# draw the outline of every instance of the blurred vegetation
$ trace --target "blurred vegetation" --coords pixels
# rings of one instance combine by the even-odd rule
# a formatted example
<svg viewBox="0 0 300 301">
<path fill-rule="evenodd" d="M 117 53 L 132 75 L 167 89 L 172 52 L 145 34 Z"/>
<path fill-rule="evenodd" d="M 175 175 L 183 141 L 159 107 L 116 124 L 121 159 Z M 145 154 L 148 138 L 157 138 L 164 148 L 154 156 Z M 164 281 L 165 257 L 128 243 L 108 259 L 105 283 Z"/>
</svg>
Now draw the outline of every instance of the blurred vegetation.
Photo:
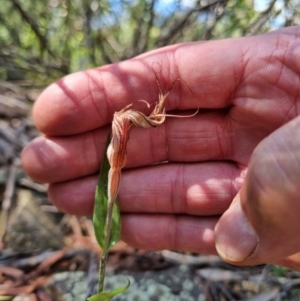
<svg viewBox="0 0 300 301">
<path fill-rule="evenodd" d="M 231 0 L 225 1 L 205 0 L 93 0 L 6 0 L 1 2 L 0 17 L 0 79 L 9 80 L 26 80 L 34 84 L 46 84 L 52 80 L 74 71 L 89 68 L 127 59 L 154 48 L 185 41 L 191 41 L 243 36 L 265 32 L 270 30 L 300 23 L 300 0 Z"/>
</svg>

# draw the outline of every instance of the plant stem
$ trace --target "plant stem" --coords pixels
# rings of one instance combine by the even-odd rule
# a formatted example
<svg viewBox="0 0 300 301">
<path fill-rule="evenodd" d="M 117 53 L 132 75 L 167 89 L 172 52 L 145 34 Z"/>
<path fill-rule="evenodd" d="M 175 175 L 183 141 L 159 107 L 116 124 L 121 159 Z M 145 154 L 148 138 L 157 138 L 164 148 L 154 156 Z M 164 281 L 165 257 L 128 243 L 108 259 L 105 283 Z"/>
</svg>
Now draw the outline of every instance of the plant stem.
<svg viewBox="0 0 300 301">
<path fill-rule="evenodd" d="M 104 287 L 104 282 L 106 266 L 108 252 L 102 252 L 100 261 L 99 272 L 99 273 L 98 291 L 97 292 L 99 293 L 103 291 Z"/>
<path fill-rule="evenodd" d="M 104 248 L 102 251 L 99 269 L 98 293 L 102 292 L 104 288 L 104 283 L 106 266 L 109 248 L 109 246 L 111 235 L 112 218 L 114 203 L 115 200 L 111 200 L 109 197 L 108 202 L 108 208 L 106 217 L 105 232 L 105 239 Z M 109 192 L 108 195 L 110 195 Z"/>
</svg>

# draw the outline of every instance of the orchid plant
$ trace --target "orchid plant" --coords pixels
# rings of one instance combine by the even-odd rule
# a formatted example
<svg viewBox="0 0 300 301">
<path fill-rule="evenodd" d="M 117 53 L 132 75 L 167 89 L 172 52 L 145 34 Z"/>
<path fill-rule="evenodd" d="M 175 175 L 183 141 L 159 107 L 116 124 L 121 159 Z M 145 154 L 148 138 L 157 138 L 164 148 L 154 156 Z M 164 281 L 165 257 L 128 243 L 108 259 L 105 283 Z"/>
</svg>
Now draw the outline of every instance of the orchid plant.
<svg viewBox="0 0 300 301">
<path fill-rule="evenodd" d="M 126 163 L 126 148 L 130 133 L 133 127 L 147 128 L 159 126 L 164 123 L 166 116 L 179 117 L 190 117 L 195 115 L 198 111 L 194 114 L 189 116 L 179 116 L 169 115 L 165 113 L 165 102 L 177 79 L 170 85 L 165 93 L 160 87 L 158 79 L 156 74 L 156 78 L 159 89 L 159 99 L 149 116 L 137 110 L 131 108 L 133 104 L 127 106 L 120 111 L 115 113 L 113 119 L 111 132 L 108 136 L 106 148 L 103 158 L 95 194 L 95 200 L 93 217 L 95 236 L 102 250 L 100 262 L 98 290 L 97 294 L 87 299 L 90 301 L 108 301 L 118 294 L 125 292 L 130 287 L 130 282 L 125 286 L 114 290 L 110 292 L 103 291 L 106 265 L 109 249 L 115 245 L 119 239 L 121 231 L 120 213 L 117 199 L 122 169 Z M 150 104 L 142 99 L 142 101 L 150 108 Z"/>
</svg>

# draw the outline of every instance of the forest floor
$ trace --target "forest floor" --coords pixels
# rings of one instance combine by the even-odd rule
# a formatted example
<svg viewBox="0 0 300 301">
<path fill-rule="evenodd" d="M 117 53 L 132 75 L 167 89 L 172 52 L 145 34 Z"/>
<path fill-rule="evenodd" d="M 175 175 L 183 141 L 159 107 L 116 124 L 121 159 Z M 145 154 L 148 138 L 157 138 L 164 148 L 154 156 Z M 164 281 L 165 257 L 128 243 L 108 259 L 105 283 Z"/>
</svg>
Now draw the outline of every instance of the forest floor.
<svg viewBox="0 0 300 301">
<path fill-rule="evenodd" d="M 59 212 L 47 199 L 47 185 L 32 181 L 22 170 L 20 159 L 21 150 L 27 143 L 39 134 L 35 128 L 30 115 L 32 104 L 41 90 L 28 87 L 24 84 L 14 84 L 0 81 L 0 252 L 0 300 L 29 301 L 83 301 L 96 291 L 100 250 L 94 237 L 92 221 L 89 217 L 77 217 Z M 261 301 L 300 300 L 300 272 L 270 265 L 245 268 L 240 268 L 229 265 L 216 256 L 182 253 L 171 251 L 152 252 L 135 249 L 120 241 L 111 251 L 108 261 L 106 283 L 106 289 L 118 287 L 129 279 L 132 285 L 125 294 L 115 297 L 114 300 L 146 301 L 227 301 Z"/>
</svg>

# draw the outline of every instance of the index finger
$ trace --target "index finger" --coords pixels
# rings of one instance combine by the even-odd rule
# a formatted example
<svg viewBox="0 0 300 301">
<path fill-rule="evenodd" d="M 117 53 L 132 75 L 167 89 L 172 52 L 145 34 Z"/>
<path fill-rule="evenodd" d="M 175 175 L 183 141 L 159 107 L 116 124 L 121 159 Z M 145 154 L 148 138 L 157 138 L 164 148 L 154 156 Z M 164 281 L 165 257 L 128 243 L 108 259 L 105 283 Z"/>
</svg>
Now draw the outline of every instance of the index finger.
<svg viewBox="0 0 300 301">
<path fill-rule="evenodd" d="M 232 41 L 225 40 L 216 42 L 183 44 L 160 49 L 127 61 L 103 67 L 75 73 L 62 78 L 47 88 L 41 95 L 35 105 L 33 115 L 35 122 L 40 131 L 48 135 L 67 135 L 76 134 L 104 126 L 112 121 L 113 113 L 138 100 L 143 99 L 150 103 L 157 102 L 159 90 L 154 73 L 158 67 L 162 69 L 158 75 L 161 87 L 166 89 L 176 78 L 182 79 L 174 85 L 166 104 L 167 110 L 179 109 L 210 108 L 220 108 L 228 106 L 228 99 L 234 88 L 234 82 L 230 81 L 223 82 L 224 71 L 227 70 L 227 78 L 234 78 L 236 71 L 231 67 L 240 55 L 240 51 L 238 48 L 224 59 L 224 54 Z M 216 51 L 223 46 L 224 52 Z"/>
</svg>

